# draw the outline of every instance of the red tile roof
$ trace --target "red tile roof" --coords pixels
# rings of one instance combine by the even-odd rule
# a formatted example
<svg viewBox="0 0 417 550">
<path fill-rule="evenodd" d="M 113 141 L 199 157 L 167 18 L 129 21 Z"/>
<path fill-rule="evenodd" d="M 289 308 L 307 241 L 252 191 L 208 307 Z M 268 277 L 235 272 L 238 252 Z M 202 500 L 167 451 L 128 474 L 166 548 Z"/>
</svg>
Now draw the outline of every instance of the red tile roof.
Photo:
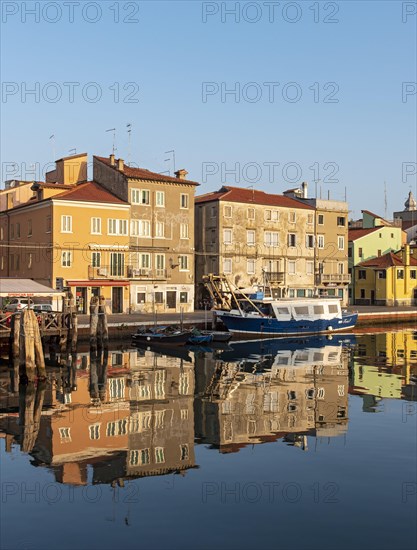
<svg viewBox="0 0 417 550">
<path fill-rule="evenodd" d="M 122 172 L 126 177 L 130 178 L 153 181 L 181 184 L 194 185 L 196 186 L 201 185 L 197 182 L 193 181 L 164 175 L 164 174 L 155 173 L 143 168 L 136 168 L 130 167 L 125 164 Z M 110 159 L 106 157 L 100 157 L 95 155 L 94 158 L 106 164 L 115 170 L 118 170 L 116 165 L 115 167 L 110 164 Z"/>
<path fill-rule="evenodd" d="M 382 226 L 378 226 L 374 228 L 352 228 L 348 230 L 348 240 L 350 241 L 354 241 L 364 236 L 374 232 L 381 229 Z"/>
<path fill-rule="evenodd" d="M 194 203 L 198 204 L 220 200 L 224 200 L 232 202 L 238 202 L 242 203 L 264 205 L 313 210 L 315 208 L 298 200 L 283 195 L 271 194 L 262 191 L 229 186 L 224 186 L 218 191 L 197 196 Z"/>
<path fill-rule="evenodd" d="M 92 202 L 117 203 L 118 204 L 128 204 L 128 203 L 120 199 L 95 182 L 91 181 L 86 183 L 80 184 L 69 190 L 54 196 L 50 199 L 57 200 L 70 200 Z"/>
<path fill-rule="evenodd" d="M 404 266 L 401 252 L 397 253 L 389 252 L 383 255 L 366 261 L 359 264 L 359 266 L 380 268 L 383 269 L 396 266 Z M 417 260 L 410 255 L 410 265 L 417 266 Z"/>
</svg>

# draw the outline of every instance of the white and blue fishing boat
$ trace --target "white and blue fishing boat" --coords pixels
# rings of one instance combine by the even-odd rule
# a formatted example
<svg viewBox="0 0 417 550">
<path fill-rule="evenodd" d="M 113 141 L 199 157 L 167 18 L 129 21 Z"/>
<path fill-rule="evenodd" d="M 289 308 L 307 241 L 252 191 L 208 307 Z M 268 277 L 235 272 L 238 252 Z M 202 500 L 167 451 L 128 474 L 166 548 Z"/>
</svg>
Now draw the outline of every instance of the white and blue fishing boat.
<svg viewBox="0 0 417 550">
<path fill-rule="evenodd" d="M 237 301 L 238 309 L 214 311 L 230 332 L 263 337 L 286 336 L 306 334 L 317 334 L 352 329 L 357 321 L 357 313 L 350 313 L 342 310 L 340 300 L 335 298 L 314 298 L 300 299 L 278 299 L 248 300 L 244 303 Z"/>
</svg>

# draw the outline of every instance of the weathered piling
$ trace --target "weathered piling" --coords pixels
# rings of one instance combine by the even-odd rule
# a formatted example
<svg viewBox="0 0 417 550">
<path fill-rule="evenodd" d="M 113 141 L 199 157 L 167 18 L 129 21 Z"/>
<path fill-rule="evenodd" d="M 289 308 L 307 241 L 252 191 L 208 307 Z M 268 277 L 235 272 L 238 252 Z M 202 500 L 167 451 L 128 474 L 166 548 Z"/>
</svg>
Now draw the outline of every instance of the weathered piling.
<svg viewBox="0 0 417 550">
<path fill-rule="evenodd" d="M 98 316 L 99 314 L 98 325 L 97 336 L 99 344 L 101 348 L 108 349 L 108 329 L 107 314 L 105 302 L 105 297 L 101 295 L 99 301 Z"/>
<path fill-rule="evenodd" d="M 12 370 L 11 383 L 13 392 L 16 393 L 18 392 L 19 384 L 19 377 L 20 355 L 19 346 L 20 332 L 21 316 L 20 312 L 12 315 L 11 325 L 10 342 L 10 361 Z"/>
<path fill-rule="evenodd" d="M 33 320 L 31 314 L 33 310 L 26 309 L 23 313 L 23 321 L 21 325 L 20 340 L 21 344 L 23 344 L 25 355 L 25 373 L 28 381 L 34 381 L 35 379 L 36 368 L 35 357 L 35 342 Z"/>
<path fill-rule="evenodd" d="M 33 325 L 34 333 L 34 341 L 35 361 L 37 372 L 38 378 L 46 378 L 46 372 L 42 341 L 37 318 L 33 310 L 30 310 Z"/>
<path fill-rule="evenodd" d="M 96 296 L 92 296 L 90 302 L 90 348 L 95 352 L 97 349 L 97 338 L 98 316 L 98 311 L 99 307 L 98 303 L 98 299 Z"/>
</svg>

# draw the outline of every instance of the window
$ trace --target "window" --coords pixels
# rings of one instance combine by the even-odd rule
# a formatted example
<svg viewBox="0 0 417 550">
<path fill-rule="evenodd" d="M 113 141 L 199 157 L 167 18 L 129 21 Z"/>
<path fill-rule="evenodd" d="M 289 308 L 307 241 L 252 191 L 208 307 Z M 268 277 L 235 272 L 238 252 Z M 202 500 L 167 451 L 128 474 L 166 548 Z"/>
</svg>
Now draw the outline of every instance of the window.
<svg viewBox="0 0 417 550">
<path fill-rule="evenodd" d="M 93 267 L 100 267 L 101 265 L 101 253 L 99 252 L 92 252 L 92 259 L 91 257 Z"/>
<path fill-rule="evenodd" d="M 11 224 L 10 229 L 10 238 L 11 240 L 14 239 L 14 224 Z"/>
<path fill-rule="evenodd" d="M 338 236 L 338 249 L 340 250 L 344 250 L 344 236 Z"/>
<path fill-rule="evenodd" d="M 149 205 L 150 203 L 150 191 L 148 190 L 141 190 L 140 199 L 140 204 L 145 205 Z"/>
<path fill-rule="evenodd" d="M 320 249 L 324 249 L 324 235 L 319 235 L 317 236 L 318 248 Z"/>
<path fill-rule="evenodd" d="M 180 226 L 180 238 L 183 239 L 188 239 L 189 237 L 189 225 L 186 223 L 181 223 Z"/>
<path fill-rule="evenodd" d="M 16 238 L 20 238 L 20 223 L 18 223 L 20 222 L 16 223 Z"/>
<path fill-rule="evenodd" d="M 100 429 L 101 423 L 95 423 L 97 424 L 90 425 L 89 428 L 89 435 L 91 440 L 95 440 L 100 439 Z"/>
<path fill-rule="evenodd" d="M 62 215 L 61 218 L 61 232 L 66 233 L 71 233 L 72 231 L 72 216 L 64 215 Z"/>
<path fill-rule="evenodd" d="M 184 209 L 188 209 L 189 207 L 189 198 L 188 194 L 181 194 L 180 197 L 180 207 Z"/>
<path fill-rule="evenodd" d="M 115 219 L 108 219 L 108 234 L 111 235 L 126 235 L 128 234 L 127 229 L 128 229 L 127 220 Z"/>
<path fill-rule="evenodd" d="M 306 247 L 309 248 L 314 248 L 314 235 L 310 234 L 307 234 L 306 237 Z"/>
<path fill-rule="evenodd" d="M 292 260 L 288 261 L 288 273 L 291 274 L 295 274 L 296 272 L 296 261 Z"/>
<path fill-rule="evenodd" d="M 32 265 L 33 255 L 34 254 L 30 253 L 28 255 L 28 269 L 31 269 Z"/>
<path fill-rule="evenodd" d="M 385 270 L 381 270 L 377 272 L 378 274 L 378 279 L 386 279 L 386 272 Z"/>
<path fill-rule="evenodd" d="M 3 242 L 4 238 L 4 229 L 2 226 L 0 229 L 0 240 L 2 240 Z"/>
<path fill-rule="evenodd" d="M 188 444 L 181 444 L 180 447 L 180 459 L 183 460 L 188 460 L 189 458 L 189 449 Z"/>
<path fill-rule="evenodd" d="M 339 263 L 338 266 L 338 273 L 340 274 L 344 274 L 344 265 L 343 263 Z"/>
<path fill-rule="evenodd" d="M 136 204 L 140 204 L 140 190 L 138 189 L 131 189 L 131 203 Z"/>
<path fill-rule="evenodd" d="M 288 235 L 288 246 L 291 247 L 295 247 L 296 245 L 296 234 L 291 233 L 289 234 Z"/>
<path fill-rule="evenodd" d="M 232 230 L 230 229 L 224 229 L 223 232 L 223 240 L 224 244 L 231 244 L 232 242 Z"/>
<path fill-rule="evenodd" d="M 139 220 L 139 236 L 144 237 L 150 237 L 151 235 L 151 228 L 150 221 L 148 220 Z"/>
<path fill-rule="evenodd" d="M 16 263 L 15 268 L 17 271 L 20 270 L 20 256 L 18 253 L 16 256 Z"/>
<path fill-rule="evenodd" d="M 269 210 L 265 210 L 265 220 L 274 222 L 279 221 L 279 211 L 275 210 L 271 210 L 267 209 Z"/>
<path fill-rule="evenodd" d="M 155 203 L 157 207 L 164 207 L 165 205 L 165 192 L 163 191 L 156 191 L 155 198 Z"/>
<path fill-rule="evenodd" d="M 412 279 L 416 279 L 416 270 L 410 270 L 410 278 Z"/>
<path fill-rule="evenodd" d="M 46 233 L 50 233 L 51 231 L 51 216 L 47 216 L 46 219 Z"/>
<path fill-rule="evenodd" d="M 187 271 L 189 270 L 188 261 L 188 256 L 186 255 L 180 255 L 179 258 L 179 267 L 180 271 Z"/>
<path fill-rule="evenodd" d="M 337 217 L 337 225 L 339 226 L 343 226 L 343 228 L 346 224 L 346 218 L 343 216 L 339 217 Z"/>
<path fill-rule="evenodd" d="M 110 256 L 110 272 L 111 276 L 123 276 L 124 274 L 124 254 L 120 253 L 111 253 Z"/>
<path fill-rule="evenodd" d="M 157 270 L 164 270 L 165 268 L 165 255 L 163 254 L 156 254 L 155 259 L 155 266 Z"/>
<path fill-rule="evenodd" d="M 404 270 L 402 269 L 398 269 L 397 272 L 397 279 L 404 279 Z"/>
<path fill-rule="evenodd" d="M 264 242 L 265 246 L 270 247 L 277 247 L 279 243 L 279 233 L 277 232 L 273 232 L 265 231 L 264 236 Z"/>
<path fill-rule="evenodd" d="M 146 296 L 145 292 L 138 292 L 137 295 L 136 300 L 137 304 L 141 304 L 145 303 L 146 297 Z"/>
<path fill-rule="evenodd" d="M 247 262 L 247 273 L 250 274 L 255 274 L 255 260 L 253 259 L 248 259 Z"/>
<path fill-rule="evenodd" d="M 382 253 L 381 249 L 378 249 L 377 254 L 378 258 L 379 257 L 383 254 Z"/>
<path fill-rule="evenodd" d="M 310 275 L 314 274 L 314 262 L 310 261 L 307 261 L 306 264 L 306 272 L 309 276 Z"/>
<path fill-rule="evenodd" d="M 72 252 L 70 251 L 62 251 L 61 260 L 61 266 L 64 267 L 71 267 L 72 259 Z"/>
<path fill-rule="evenodd" d="M 313 224 L 314 220 L 314 215 L 312 214 L 308 214 L 307 221 L 308 224 L 311 225 Z"/>
<path fill-rule="evenodd" d="M 358 249 L 358 253 L 360 257 L 363 257 L 363 249 L 361 247 Z"/>
<path fill-rule="evenodd" d="M 157 221 L 155 225 L 155 237 L 160 238 L 164 238 L 164 229 L 165 225 L 164 222 L 158 221 Z"/>
<path fill-rule="evenodd" d="M 32 235 L 32 221 L 30 218 L 28 221 L 28 237 L 31 237 Z"/>
<path fill-rule="evenodd" d="M 91 220 L 91 234 L 101 234 L 101 218 L 97 217 L 92 217 Z"/>
<path fill-rule="evenodd" d="M 380 231 L 379 236 L 379 238 L 382 238 L 382 234 Z"/>
<path fill-rule="evenodd" d="M 251 220 L 254 220 L 255 218 L 255 209 L 253 208 L 248 208 L 247 211 L 247 218 Z"/>
<path fill-rule="evenodd" d="M 360 289 L 360 297 L 361 299 L 365 299 L 366 295 L 365 293 L 365 289 Z"/>
<path fill-rule="evenodd" d="M 155 462 L 158 463 L 163 463 L 165 462 L 164 453 L 164 448 L 162 447 L 156 447 L 155 450 Z"/>
<path fill-rule="evenodd" d="M 164 293 L 159 291 L 154 293 L 154 297 L 155 303 L 161 304 L 164 303 L 163 294 Z"/>
<path fill-rule="evenodd" d="M 216 216 L 216 208 L 217 207 L 213 206 L 210 208 L 210 212 L 211 218 L 215 218 Z"/>
<path fill-rule="evenodd" d="M 247 245 L 252 246 L 256 245 L 255 244 L 255 231 L 253 230 L 247 230 L 247 237 L 246 242 L 247 240 Z"/>
<path fill-rule="evenodd" d="M 352 249 L 350 246 L 348 249 L 348 257 L 351 258 L 352 256 Z"/>
<path fill-rule="evenodd" d="M 324 225 L 324 216 L 323 214 L 319 214 L 318 217 L 318 225 Z"/>
<path fill-rule="evenodd" d="M 292 211 L 290 211 L 288 215 L 289 222 L 292 223 L 296 223 L 296 213 Z"/>
<path fill-rule="evenodd" d="M 182 291 L 184 292 L 180 292 L 180 303 L 188 303 L 188 292 Z"/>
<path fill-rule="evenodd" d="M 229 274 L 232 273 L 232 259 L 230 258 L 225 258 L 223 261 L 223 270 L 225 274 Z"/>
<path fill-rule="evenodd" d="M 139 235 L 140 225 L 140 220 L 131 220 L 130 225 L 130 232 L 131 236 L 137 236 Z"/>
<path fill-rule="evenodd" d="M 362 279 L 365 280 L 366 278 L 366 270 L 359 270 L 358 273 L 358 279 Z"/>
<path fill-rule="evenodd" d="M 149 253 L 141 253 L 139 257 L 139 265 L 141 269 L 150 269 L 151 265 L 151 257 Z"/>
<path fill-rule="evenodd" d="M 224 206 L 224 217 L 229 218 L 233 217 L 232 216 L 232 207 L 230 206 Z"/>
</svg>

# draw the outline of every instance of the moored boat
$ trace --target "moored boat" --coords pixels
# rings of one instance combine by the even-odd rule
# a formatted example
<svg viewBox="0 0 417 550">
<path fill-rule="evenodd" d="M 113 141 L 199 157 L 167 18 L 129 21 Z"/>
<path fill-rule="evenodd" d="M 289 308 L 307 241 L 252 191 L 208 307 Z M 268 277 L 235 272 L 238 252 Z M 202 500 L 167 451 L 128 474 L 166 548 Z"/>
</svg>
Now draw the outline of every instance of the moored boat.
<svg viewBox="0 0 417 550">
<path fill-rule="evenodd" d="M 157 327 L 145 330 L 140 330 L 131 336 L 134 343 L 139 343 L 139 342 L 151 344 L 164 345 L 185 345 L 191 335 L 191 331 L 185 331 L 178 329 L 175 327 L 167 326 L 169 327 Z"/>
<path fill-rule="evenodd" d="M 331 298 L 308 298 L 306 299 L 254 300 L 245 304 L 245 309 L 238 304 L 240 308 L 227 311 L 216 311 L 216 315 L 222 320 L 229 332 L 255 335 L 260 337 L 283 336 L 305 334 L 315 334 L 352 329 L 355 325 L 357 320 L 357 313 L 342 312 L 340 300 Z"/>
</svg>

